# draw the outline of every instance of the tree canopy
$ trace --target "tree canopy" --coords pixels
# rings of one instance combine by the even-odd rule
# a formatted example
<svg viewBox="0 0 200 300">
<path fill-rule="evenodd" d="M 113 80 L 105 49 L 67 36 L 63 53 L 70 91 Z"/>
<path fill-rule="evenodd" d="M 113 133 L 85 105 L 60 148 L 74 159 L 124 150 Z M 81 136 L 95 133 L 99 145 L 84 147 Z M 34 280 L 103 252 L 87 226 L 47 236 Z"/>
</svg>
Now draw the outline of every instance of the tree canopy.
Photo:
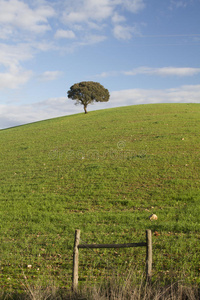
<svg viewBox="0 0 200 300">
<path fill-rule="evenodd" d="M 86 114 L 87 112 L 87 108 L 88 104 L 90 104 L 94 102 L 107 102 L 109 99 L 110 95 L 108 90 L 103 87 L 100 83 L 91 81 L 85 81 L 83 82 L 77 83 L 71 86 L 69 91 L 67 92 L 68 94 L 68 98 L 71 98 L 72 100 L 76 100 L 76 104 L 80 104 L 84 106 L 84 110 Z"/>
</svg>

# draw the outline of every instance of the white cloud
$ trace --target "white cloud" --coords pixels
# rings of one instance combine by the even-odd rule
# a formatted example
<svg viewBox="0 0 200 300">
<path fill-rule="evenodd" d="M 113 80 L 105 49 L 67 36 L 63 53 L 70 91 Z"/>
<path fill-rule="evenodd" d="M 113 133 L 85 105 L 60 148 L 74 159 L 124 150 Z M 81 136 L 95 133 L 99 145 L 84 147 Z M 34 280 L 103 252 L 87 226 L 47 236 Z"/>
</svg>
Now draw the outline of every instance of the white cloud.
<svg viewBox="0 0 200 300">
<path fill-rule="evenodd" d="M 123 16 L 118 14 L 119 13 L 114 13 L 112 17 L 113 24 L 114 23 L 119 23 L 127 21 L 125 20 L 127 19 Z"/>
<path fill-rule="evenodd" d="M 107 36 L 103 30 L 108 27 L 108 22 L 111 21 L 114 23 L 114 37 L 124 40 L 131 39 L 133 33 L 136 33 L 136 28 L 127 26 L 125 17 L 117 12 L 119 6 L 132 12 L 136 12 L 144 7 L 143 0 L 75 0 L 59 1 L 55 3 L 52 1 L 38 0 L 34 1 L 26 0 L 0 0 L 0 38 L 9 44 L 3 44 L 4 58 L 2 58 L 2 51 L 0 47 L 0 65 L 22 69 L 22 61 L 32 59 L 39 52 L 52 50 L 63 51 L 63 46 L 60 45 L 60 39 L 77 39 L 65 48 L 72 51 L 76 48 L 81 46 L 85 46 L 101 42 L 105 40 Z M 50 20 L 54 18 L 57 22 L 56 26 L 62 27 L 67 24 L 67 28 L 58 29 L 54 34 L 56 41 L 49 38 L 49 34 L 53 33 Z M 6 70 L 6 76 L 11 70 Z M 14 50 L 15 59 L 11 52 Z M 21 56 L 19 50 L 17 54 L 17 49 L 21 50 Z M 40 40 L 37 38 L 40 33 Z M 119 25 L 124 22 L 123 26 Z M 41 34 L 45 35 L 41 38 Z M 8 51 L 4 51 L 7 47 Z M 24 46 L 25 50 L 21 47 Z"/>
<path fill-rule="evenodd" d="M 94 44 L 99 43 L 105 40 L 107 37 L 103 35 L 93 35 L 95 34 L 91 35 L 93 34 L 85 36 L 84 41 L 77 44 L 80 45 L 90 45 Z"/>
<path fill-rule="evenodd" d="M 139 104 L 162 103 L 200 103 L 200 85 L 186 85 L 171 89 L 150 90 L 152 89 L 133 89 L 116 91 L 110 92 L 110 100 L 105 103 L 97 103 L 93 106 L 89 106 L 87 110 L 95 110 L 116 107 Z M 58 117 L 60 116 L 74 114 L 83 112 L 82 106 L 75 106 L 74 102 L 64 97 L 60 97 L 56 98 L 52 98 L 39 102 L 27 105 L 0 105 L 0 128 L 5 128 L 22 124 L 34 122 L 41 120 Z"/>
<path fill-rule="evenodd" d="M 156 71 L 156 74 L 166 76 L 192 76 L 197 74 L 200 73 L 200 68 L 183 68 L 185 67 L 179 68 L 171 67 L 167 67 L 165 68 L 161 68 Z"/>
<path fill-rule="evenodd" d="M 121 6 L 122 8 L 127 10 L 133 13 L 137 13 L 141 10 L 145 8 L 145 5 L 144 0 L 113 0 L 112 2 L 117 8 L 117 6 Z"/>
<path fill-rule="evenodd" d="M 80 39 L 80 41 L 76 41 L 76 42 L 72 44 L 68 47 L 68 52 L 70 49 L 72 53 L 74 50 L 74 49 L 84 46 L 94 45 L 95 44 L 100 43 L 106 40 L 108 38 L 104 35 L 92 34 L 86 34 L 83 39 Z"/>
<path fill-rule="evenodd" d="M 0 44 L 0 65 L 3 65 L 11 68 L 14 66 L 18 65 L 19 62 L 28 60 L 32 58 L 33 56 L 33 52 L 32 54 L 31 48 L 28 44 L 22 43 L 21 44 L 15 45 Z"/>
<path fill-rule="evenodd" d="M 192 76 L 200 73 L 200 68 L 179 67 L 166 67 L 158 68 L 142 67 L 138 67 L 140 68 L 136 68 L 130 71 L 123 71 L 124 75 L 131 75 L 146 74 L 150 75 L 169 76 L 182 76 L 180 77 L 188 76 Z"/>
<path fill-rule="evenodd" d="M 0 25 L 0 39 L 5 40 L 7 40 L 12 33 L 12 29 L 11 28 L 1 27 Z"/>
<path fill-rule="evenodd" d="M 55 38 L 58 39 L 63 38 L 70 39 L 74 39 L 75 37 L 75 33 L 73 31 L 69 30 L 65 30 L 59 29 L 61 30 L 57 30 L 55 34 Z"/>
<path fill-rule="evenodd" d="M 200 68 L 191 68 L 185 67 L 187 68 L 181 67 L 182 68 L 170 67 L 165 67 L 167 68 L 162 68 L 158 69 L 156 73 L 159 75 L 168 76 L 192 76 L 197 74 L 200 73 Z"/>
<path fill-rule="evenodd" d="M 133 34 L 136 36 L 141 36 L 140 27 L 138 24 L 134 24 L 134 26 L 128 26 L 125 24 L 121 25 L 120 23 L 124 22 L 127 20 L 121 16 L 117 14 L 115 14 L 112 19 L 114 26 L 113 31 L 114 37 L 120 40 L 128 40 L 132 38 Z"/>
<path fill-rule="evenodd" d="M 184 1 L 182 0 L 177 1 L 179 0 L 171 0 L 170 3 L 170 7 L 168 7 L 172 10 L 175 6 L 175 8 L 186 8 L 191 1 L 185 0 Z"/>
<path fill-rule="evenodd" d="M 63 21 L 66 23 L 79 23 L 86 22 L 86 23 L 91 20 L 94 20 L 98 22 L 103 20 L 106 19 L 112 15 L 113 11 L 113 6 L 111 1 L 109 0 L 85 0 L 81 1 L 76 1 L 75 6 L 72 7 L 70 2 L 70 6 L 68 7 L 68 11 L 63 13 Z"/>
<path fill-rule="evenodd" d="M 147 75 L 168 76 L 176 76 L 181 77 L 192 76 L 196 75 L 200 73 L 200 68 L 182 67 L 170 67 L 154 68 L 143 66 L 144 67 L 139 67 L 131 70 L 129 71 L 116 71 L 104 72 L 98 75 L 95 76 L 98 77 L 106 77 L 122 75 L 131 76 L 142 75 L 140 74 Z"/>
<path fill-rule="evenodd" d="M 123 40 L 128 40 L 132 38 L 132 33 L 133 29 L 131 27 L 119 25 L 116 25 L 113 30 L 113 31 L 115 38 Z"/>
<path fill-rule="evenodd" d="M 20 62 L 25 61 L 33 57 L 29 46 L 25 44 L 13 45 L 0 44 L 0 66 L 4 68 L 4 72 L 0 72 L 0 89 L 8 88 L 13 89 L 17 88 L 21 85 L 26 83 L 31 77 L 32 75 L 32 71 L 28 70 L 24 70 L 21 66 L 20 68 Z"/>
<path fill-rule="evenodd" d="M 111 93 L 111 98 L 113 103 L 117 106 L 130 105 L 137 104 L 160 103 L 200 103 L 200 85 L 186 85 L 175 88 L 159 90 L 155 90 L 133 89 L 117 91 Z"/>
<path fill-rule="evenodd" d="M 107 77 L 112 77 L 117 76 L 121 74 L 121 72 L 114 71 L 111 71 L 107 72 L 102 72 L 102 73 L 95 76 L 96 77 L 106 78 Z"/>
<path fill-rule="evenodd" d="M 47 40 L 49 41 L 43 40 L 45 41 L 41 40 L 42 41 L 38 40 L 36 41 L 34 41 L 30 43 L 29 44 L 30 48 L 33 53 L 33 51 L 36 52 L 44 52 L 52 50 L 58 50 L 59 48 L 58 46 L 53 43 L 54 42 Z"/>
<path fill-rule="evenodd" d="M 16 126 L 29 123 L 36 122 L 42 120 L 53 118 L 65 115 L 69 115 L 75 113 L 81 112 L 83 111 L 82 107 L 75 107 L 73 103 L 68 98 L 62 97 L 56 98 L 51 98 L 47 100 L 27 105 L 0 105 L 0 129 Z"/>
<path fill-rule="evenodd" d="M 11 71 L 6 73 L 0 73 L 0 90 L 3 89 L 15 89 L 19 87 L 19 86 L 24 84 L 30 79 L 32 75 L 32 71 L 30 71 L 16 70 L 15 72 Z"/>
<path fill-rule="evenodd" d="M 42 81 L 50 81 L 58 79 L 63 73 L 59 71 L 45 71 L 44 73 L 39 76 L 39 80 Z"/>
<path fill-rule="evenodd" d="M 126 19 L 124 15 L 118 13 L 118 7 L 121 7 L 122 11 L 127 10 L 133 13 L 136 13 L 145 7 L 143 0 L 77 0 L 75 3 L 69 2 L 69 6 L 66 7 L 62 16 L 62 22 L 73 28 L 73 30 L 80 30 L 83 32 L 89 28 L 90 30 L 94 29 L 98 30 L 102 30 L 109 23 L 105 23 L 111 20 L 114 24 L 113 32 L 115 37 L 119 39 L 127 40 L 132 38 L 132 33 L 138 34 L 138 28 L 135 26 L 127 26 L 126 23 Z M 123 26 L 119 24 L 124 21 L 125 23 Z"/>
<path fill-rule="evenodd" d="M 125 8 L 130 11 L 134 13 L 136 13 L 143 9 L 144 9 L 145 5 L 143 0 L 122 0 L 122 2 Z"/>
<path fill-rule="evenodd" d="M 33 10 L 27 3 L 17 0 L 11 0 L 7 1 L 3 0 L 0 0 L 0 25 L 6 26 L 12 33 L 16 32 L 16 28 L 37 33 L 45 32 L 51 28 L 48 22 L 48 18 L 55 15 L 53 8 L 48 5 L 41 5 Z"/>
</svg>

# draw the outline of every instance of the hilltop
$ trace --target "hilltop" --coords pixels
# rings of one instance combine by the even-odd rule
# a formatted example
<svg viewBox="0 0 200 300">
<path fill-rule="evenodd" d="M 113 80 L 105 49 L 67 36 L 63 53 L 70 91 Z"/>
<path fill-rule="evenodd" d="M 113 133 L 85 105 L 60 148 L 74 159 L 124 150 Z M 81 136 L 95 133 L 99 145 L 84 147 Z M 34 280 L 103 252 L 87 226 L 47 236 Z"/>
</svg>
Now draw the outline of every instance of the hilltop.
<svg viewBox="0 0 200 300">
<path fill-rule="evenodd" d="M 83 240 L 94 242 L 121 241 L 143 240 L 145 229 L 149 228 L 155 233 L 155 251 L 157 259 L 154 265 L 155 275 L 169 276 L 167 271 L 176 269 L 174 276 L 184 265 L 187 271 L 185 277 L 196 281 L 199 275 L 198 248 L 200 226 L 199 222 L 200 206 L 200 156 L 199 152 L 200 104 L 154 104 L 132 106 L 96 111 L 48 120 L 16 127 L 0 131 L 1 142 L 0 147 L 1 158 L 0 163 L 0 184 L 1 243 L 3 247 L 1 266 L 2 266 L 2 287 L 7 286 L 7 273 L 11 279 L 11 285 L 19 288 L 22 279 L 21 270 L 32 264 L 32 269 L 26 271 L 34 281 L 38 276 L 50 276 L 62 286 L 71 275 L 71 252 L 73 245 L 74 229 L 81 228 Z M 125 259 L 129 267 L 133 262 L 131 256 L 115 255 L 113 261 L 122 263 Z M 143 269 L 143 255 L 137 249 L 137 260 Z M 150 222 L 148 217 L 152 212 L 158 215 L 157 222 Z M 84 256 L 87 261 L 83 278 L 91 261 L 86 252 Z M 97 261 L 93 261 L 96 277 L 103 267 L 96 267 Z"/>
</svg>

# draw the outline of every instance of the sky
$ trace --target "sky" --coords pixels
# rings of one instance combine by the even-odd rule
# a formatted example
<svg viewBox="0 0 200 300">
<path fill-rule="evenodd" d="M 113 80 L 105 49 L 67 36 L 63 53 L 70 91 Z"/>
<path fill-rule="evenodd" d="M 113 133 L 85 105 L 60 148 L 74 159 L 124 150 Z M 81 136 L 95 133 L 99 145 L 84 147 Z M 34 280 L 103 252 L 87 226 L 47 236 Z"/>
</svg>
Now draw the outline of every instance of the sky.
<svg viewBox="0 0 200 300">
<path fill-rule="evenodd" d="M 73 84 L 83 81 L 93 81 L 101 83 L 110 93 L 110 100 L 105 103 L 97 103 L 88 106 L 88 111 L 131 105 L 158 103 L 200 103 L 200 0 L 33 0 L 0 0 L 0 129 L 2 129 L 47 119 L 84 112 L 82 106 L 75 106 L 75 101 L 67 98 L 67 92 Z"/>
</svg>

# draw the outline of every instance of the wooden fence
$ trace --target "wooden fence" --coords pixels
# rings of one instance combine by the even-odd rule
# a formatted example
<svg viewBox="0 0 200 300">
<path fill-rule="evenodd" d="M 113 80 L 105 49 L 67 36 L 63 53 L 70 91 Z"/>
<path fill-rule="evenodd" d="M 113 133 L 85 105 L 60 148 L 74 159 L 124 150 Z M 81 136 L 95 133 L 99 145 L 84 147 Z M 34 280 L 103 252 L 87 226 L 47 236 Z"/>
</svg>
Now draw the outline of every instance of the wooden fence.
<svg viewBox="0 0 200 300">
<path fill-rule="evenodd" d="M 146 230 L 146 242 L 135 243 L 117 244 L 84 244 L 86 245 L 79 244 L 80 240 L 80 230 L 76 229 L 78 230 L 75 230 L 75 237 L 73 255 L 73 268 L 72 283 L 72 287 L 73 291 L 76 291 L 78 287 L 78 275 L 79 255 L 79 249 L 81 248 L 85 249 L 94 248 L 92 249 L 101 248 L 119 248 L 136 247 L 140 247 L 145 246 L 146 248 L 146 280 L 149 281 L 151 280 L 152 266 L 152 235 L 151 230 Z"/>
</svg>

